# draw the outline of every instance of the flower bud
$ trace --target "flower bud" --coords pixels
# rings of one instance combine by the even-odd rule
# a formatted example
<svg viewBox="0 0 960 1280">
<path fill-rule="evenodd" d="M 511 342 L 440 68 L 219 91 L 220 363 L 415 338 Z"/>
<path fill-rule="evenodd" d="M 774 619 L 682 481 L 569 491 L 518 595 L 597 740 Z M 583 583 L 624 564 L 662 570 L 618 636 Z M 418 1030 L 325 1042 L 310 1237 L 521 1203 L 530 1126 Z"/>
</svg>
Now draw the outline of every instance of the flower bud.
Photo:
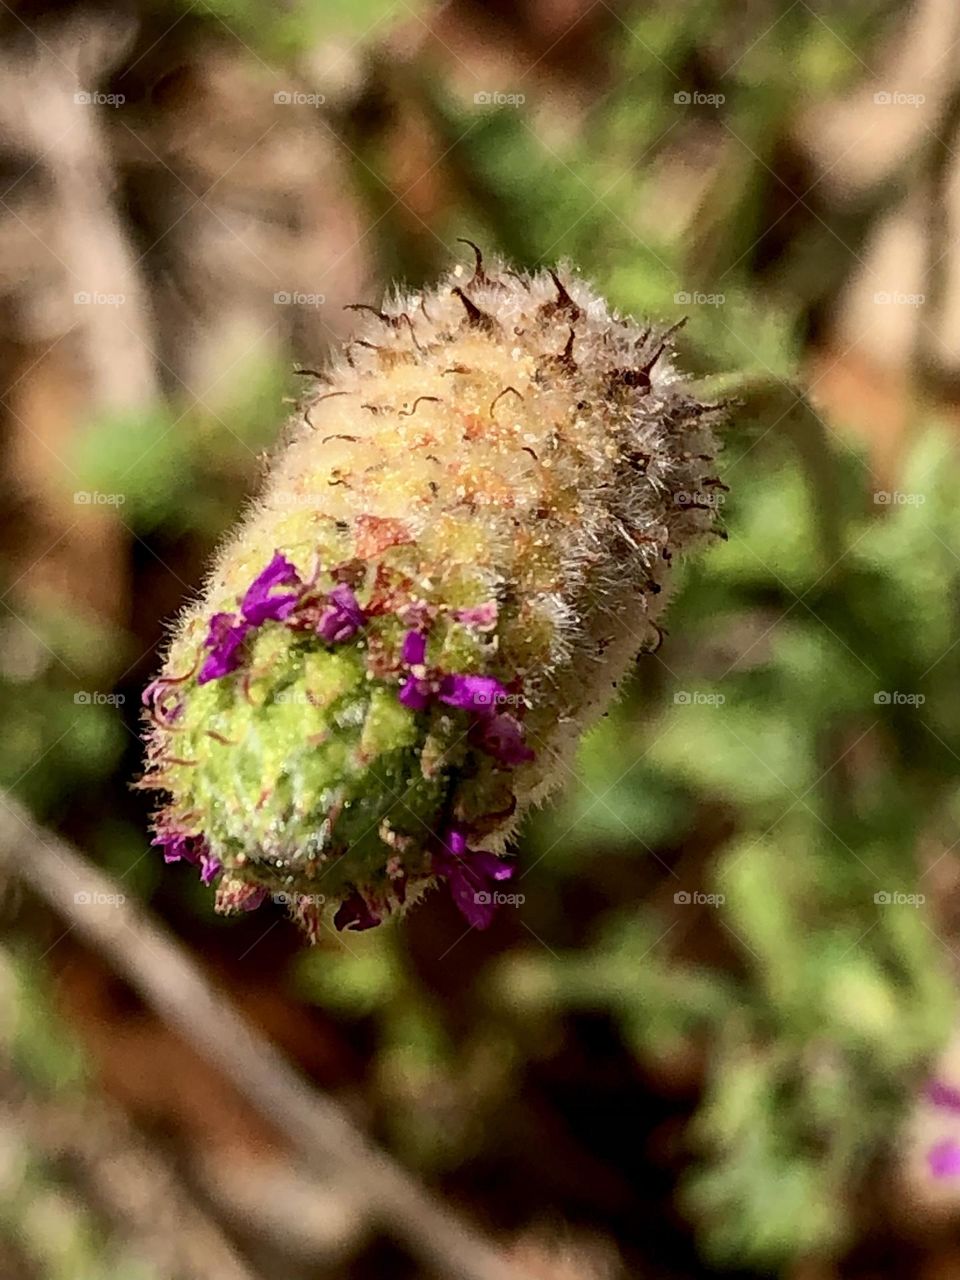
<svg viewBox="0 0 960 1280">
<path fill-rule="evenodd" d="M 382 311 L 363 306 L 358 334 L 317 378 L 276 453 L 260 498 L 220 553 L 199 602 L 179 622 L 161 674 L 147 689 L 149 766 L 143 783 L 169 797 L 156 818 L 156 840 L 169 860 L 189 860 L 212 882 L 222 910 L 250 909 L 271 895 L 286 903 L 313 937 L 328 914 L 338 928 L 365 929 L 442 881 L 472 926 L 486 927 L 513 866 L 504 853 L 520 817 L 561 779 L 583 729 L 609 702 L 616 682 L 639 651 L 656 643 L 672 558 L 713 528 L 716 514 L 713 432 L 721 406 L 703 404 L 673 367 L 670 330 L 657 333 L 618 316 L 588 285 L 567 270 L 526 275 L 481 262 L 471 276 L 459 267 L 431 291 L 387 300 Z"/>
</svg>

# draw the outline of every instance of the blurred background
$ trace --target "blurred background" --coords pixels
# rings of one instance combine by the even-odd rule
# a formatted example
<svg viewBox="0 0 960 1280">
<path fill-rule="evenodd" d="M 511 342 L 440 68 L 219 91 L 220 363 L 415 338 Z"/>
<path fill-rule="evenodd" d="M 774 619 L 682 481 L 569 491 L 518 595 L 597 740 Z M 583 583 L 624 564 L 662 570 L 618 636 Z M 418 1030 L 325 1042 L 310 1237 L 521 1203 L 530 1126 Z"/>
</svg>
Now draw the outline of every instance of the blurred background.
<svg viewBox="0 0 960 1280">
<path fill-rule="evenodd" d="M 0 786 L 112 876 L 118 893 L 147 904 L 252 1022 L 426 1186 L 542 1280 L 747 1276 L 960 1278 L 960 458 L 960 13 L 955 0 L 489 0 L 196 0 L 113 3 L 7 3 L 0 5 Z M 393 280 L 416 286 L 470 254 L 460 235 L 527 268 L 569 259 L 624 311 L 685 327 L 681 363 L 738 403 L 722 457 L 726 539 L 684 564 L 661 651 L 640 661 L 620 703 L 587 738 L 559 796 L 522 833 L 517 905 L 479 935 L 437 894 L 398 924 L 305 947 L 278 907 L 235 921 L 214 917 L 209 892 L 147 847 L 147 798 L 137 792 L 140 691 L 156 668 L 165 626 L 196 588 L 209 553 L 253 492 L 297 384 L 293 365 L 315 366 L 350 327 L 349 302 L 377 303 Z M 23 862 L 0 872 L 0 1276 L 4 1280 L 410 1280 L 428 1274 L 376 1228 L 364 1191 L 306 1169 L 266 1119 L 34 895 Z"/>
</svg>

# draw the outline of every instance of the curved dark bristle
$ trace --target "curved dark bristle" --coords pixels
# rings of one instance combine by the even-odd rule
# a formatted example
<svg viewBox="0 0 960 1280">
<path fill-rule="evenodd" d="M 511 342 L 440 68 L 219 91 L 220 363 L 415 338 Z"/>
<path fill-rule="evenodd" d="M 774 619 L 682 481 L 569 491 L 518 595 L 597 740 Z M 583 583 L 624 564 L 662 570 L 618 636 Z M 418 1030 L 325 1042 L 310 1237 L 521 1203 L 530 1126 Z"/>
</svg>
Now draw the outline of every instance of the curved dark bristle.
<svg viewBox="0 0 960 1280">
<path fill-rule="evenodd" d="M 470 286 L 487 284 L 489 282 L 483 267 L 483 259 L 481 250 L 475 243 L 464 237 L 457 237 L 458 242 L 463 243 L 471 247 L 475 255 L 475 269 L 474 274 L 470 282 Z"/>
<path fill-rule="evenodd" d="M 443 403 L 439 397 L 428 395 L 421 395 L 416 398 L 412 407 L 408 410 L 399 410 L 397 416 L 413 416 L 416 412 L 417 408 L 421 402 L 428 401 L 439 403 Z"/>
<path fill-rule="evenodd" d="M 498 327 L 494 318 L 482 311 L 469 299 L 462 288 L 455 286 L 451 292 L 459 298 L 465 309 L 468 323 L 474 327 L 480 328 L 487 332 L 494 332 Z"/>
<path fill-rule="evenodd" d="M 568 311 L 576 318 L 581 315 L 581 308 L 574 301 L 554 270 L 550 268 L 549 273 L 557 290 L 557 300 L 555 304 L 557 309 Z"/>
</svg>

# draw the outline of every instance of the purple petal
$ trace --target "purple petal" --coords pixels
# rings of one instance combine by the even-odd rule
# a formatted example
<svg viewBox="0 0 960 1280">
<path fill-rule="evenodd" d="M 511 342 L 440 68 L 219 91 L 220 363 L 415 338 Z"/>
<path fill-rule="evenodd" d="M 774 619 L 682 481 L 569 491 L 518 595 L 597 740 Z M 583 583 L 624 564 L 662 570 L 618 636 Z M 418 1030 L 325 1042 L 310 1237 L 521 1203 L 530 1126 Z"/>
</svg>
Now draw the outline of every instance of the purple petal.
<svg viewBox="0 0 960 1280">
<path fill-rule="evenodd" d="M 161 832 L 156 835 L 151 844 L 162 849 L 165 863 L 172 863 L 184 860 L 194 865 L 199 865 L 200 857 L 198 843 L 198 837 L 181 833 L 171 832 Z"/>
<path fill-rule="evenodd" d="M 142 703 L 149 710 L 156 721 L 166 727 L 172 726 L 183 713 L 183 705 L 178 700 L 169 706 L 165 700 L 172 692 L 176 697 L 176 690 L 182 681 L 157 676 L 142 692 Z"/>
<path fill-rule="evenodd" d="M 451 674 L 442 679 L 438 695 L 440 700 L 452 706 L 469 710 L 480 716 L 493 716 L 498 700 L 509 696 L 503 685 L 493 677 L 463 674 Z"/>
<path fill-rule="evenodd" d="M 152 706 L 156 697 L 165 683 L 161 677 L 157 677 L 144 688 L 141 697 L 142 705 L 148 708 Z"/>
<path fill-rule="evenodd" d="M 244 887 L 244 891 L 237 893 L 237 904 L 242 911 L 249 912 L 255 910 L 263 904 L 268 895 L 267 887 L 250 885 Z"/>
<path fill-rule="evenodd" d="M 430 690 L 428 681 L 410 675 L 401 688 L 398 695 L 400 702 L 411 710 L 422 711 L 427 707 L 430 699 Z"/>
<path fill-rule="evenodd" d="M 378 925 L 381 921 L 379 916 L 375 914 L 367 902 L 357 890 L 353 890 L 350 896 L 342 902 L 334 917 L 334 924 L 337 930 L 349 929 L 355 931 L 362 931 Z"/>
<path fill-rule="evenodd" d="M 491 891 L 485 888 L 480 880 L 470 876 L 466 869 L 455 867 L 447 871 L 446 878 L 449 893 L 454 903 L 462 915 L 472 927 L 482 931 L 489 927 L 497 910 Z"/>
<path fill-rule="evenodd" d="M 927 1160 L 932 1176 L 939 1179 L 944 1178 L 952 1178 L 960 1175 L 960 1144 L 955 1140 L 951 1138 L 940 1142 L 930 1149 L 927 1155 Z"/>
<path fill-rule="evenodd" d="M 200 670 L 197 679 L 199 685 L 222 677 L 237 669 L 241 661 L 241 647 L 251 626 L 249 622 L 237 619 L 235 615 L 228 613 L 217 613 L 210 621 L 208 634 L 204 643 L 211 651 Z"/>
<path fill-rule="evenodd" d="M 423 665 L 425 658 L 427 638 L 423 632 L 416 630 L 408 630 L 404 638 L 401 653 L 401 661 L 410 666 Z"/>
<path fill-rule="evenodd" d="M 444 851 L 454 858 L 461 858 L 468 852 L 466 835 L 463 829 L 455 826 L 448 831 L 444 839 Z"/>
<path fill-rule="evenodd" d="M 496 882 L 505 881 L 511 879 L 515 872 L 515 866 L 505 861 L 493 853 L 483 850 L 478 850 L 468 853 L 470 871 L 490 881 Z"/>
<path fill-rule="evenodd" d="M 199 868 L 202 882 L 207 886 L 222 870 L 222 864 L 210 851 L 203 836 L 172 832 L 162 832 L 155 837 L 152 844 L 163 849 L 165 863 L 185 861 Z"/>
<path fill-rule="evenodd" d="M 434 854 L 433 867 L 436 874 L 446 880 L 451 897 L 461 913 L 473 927 L 482 930 L 487 928 L 493 919 L 497 906 L 494 897 L 496 883 L 511 878 L 514 868 L 490 852 L 482 850 L 472 851 L 466 848 L 466 836 L 462 829 L 453 826 L 445 835 L 442 848 Z"/>
<path fill-rule="evenodd" d="M 209 886 L 216 877 L 222 870 L 222 863 L 204 847 L 200 852 L 199 860 L 200 864 L 200 877 L 203 884 Z"/>
<path fill-rule="evenodd" d="M 939 1108 L 960 1113 L 960 1090 L 953 1086 L 941 1080 L 933 1079 L 926 1084 L 924 1091 L 924 1095 L 927 1101 Z"/>
<path fill-rule="evenodd" d="M 481 747 L 501 763 L 510 767 L 516 766 L 534 759 L 536 753 L 523 742 L 523 726 L 517 718 L 507 713 L 500 713 L 483 722 L 481 741 Z"/>
<path fill-rule="evenodd" d="M 255 579 L 245 594 L 241 607 L 243 618 L 254 627 L 268 620 L 284 620 L 296 606 L 303 585 L 296 569 L 280 552 L 276 552 L 270 563 Z M 288 594 L 270 595 L 271 588 L 279 585 L 296 585 L 298 591 Z"/>
<path fill-rule="evenodd" d="M 366 618 L 352 589 L 345 583 L 340 583 L 327 595 L 328 605 L 317 626 L 318 634 L 328 643 L 341 643 L 351 639 L 365 624 Z"/>
</svg>

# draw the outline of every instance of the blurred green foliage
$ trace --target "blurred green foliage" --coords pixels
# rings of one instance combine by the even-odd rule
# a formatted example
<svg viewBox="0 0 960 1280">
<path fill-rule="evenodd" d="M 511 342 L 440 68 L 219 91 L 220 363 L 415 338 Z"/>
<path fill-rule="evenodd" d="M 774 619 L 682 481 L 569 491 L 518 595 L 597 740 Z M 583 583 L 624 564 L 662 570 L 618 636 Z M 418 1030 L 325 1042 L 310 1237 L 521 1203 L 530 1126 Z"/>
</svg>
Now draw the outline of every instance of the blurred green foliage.
<svg viewBox="0 0 960 1280">
<path fill-rule="evenodd" d="M 179 9 L 183 16 L 192 14 L 208 27 L 220 31 L 230 40 L 241 38 L 262 66 L 264 57 L 274 59 L 280 67 L 325 40 L 337 39 L 355 43 L 381 38 L 397 18 L 397 0 L 323 0 L 322 4 L 298 0 L 278 6 L 262 0 L 205 0 L 199 14 L 190 0 L 153 0 L 160 19 Z M 422 6 L 422 0 L 403 0 L 403 12 L 413 17 Z"/>
<path fill-rule="evenodd" d="M 69 1107 L 82 1104 L 90 1083 L 82 1053 L 65 1029 L 48 985 L 40 956 L 25 949 L 15 952 L 0 949 L 0 1068 L 2 1132 L 0 1143 L 0 1262 L 7 1275 L 34 1274 L 58 1280 L 161 1280 L 158 1269 L 135 1254 L 84 1201 L 67 1162 L 37 1148 L 28 1115 L 35 1125 L 47 1107 L 51 1118 L 60 1102 Z"/>
</svg>

